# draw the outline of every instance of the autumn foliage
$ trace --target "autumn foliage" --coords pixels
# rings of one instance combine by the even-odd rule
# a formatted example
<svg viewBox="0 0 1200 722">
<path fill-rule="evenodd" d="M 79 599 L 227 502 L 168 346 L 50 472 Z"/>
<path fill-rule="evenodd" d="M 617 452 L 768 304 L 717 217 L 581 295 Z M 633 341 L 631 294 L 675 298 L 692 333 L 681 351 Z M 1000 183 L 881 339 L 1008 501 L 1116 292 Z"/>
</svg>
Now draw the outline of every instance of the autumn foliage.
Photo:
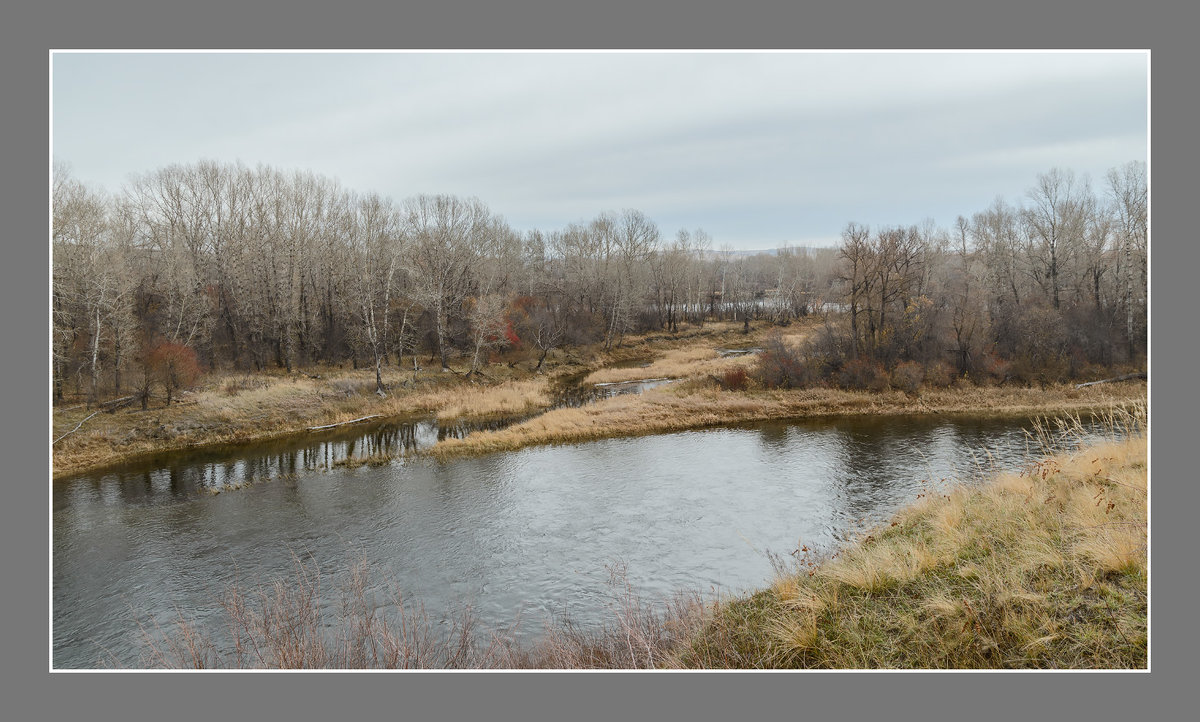
<svg viewBox="0 0 1200 722">
<path fill-rule="evenodd" d="M 163 385 L 168 406 L 171 402 L 175 391 L 193 386 L 202 373 L 195 351 L 188 346 L 163 340 L 153 345 L 147 352 L 145 357 L 146 381 L 145 388 L 147 392 L 151 384 L 156 382 Z"/>
</svg>

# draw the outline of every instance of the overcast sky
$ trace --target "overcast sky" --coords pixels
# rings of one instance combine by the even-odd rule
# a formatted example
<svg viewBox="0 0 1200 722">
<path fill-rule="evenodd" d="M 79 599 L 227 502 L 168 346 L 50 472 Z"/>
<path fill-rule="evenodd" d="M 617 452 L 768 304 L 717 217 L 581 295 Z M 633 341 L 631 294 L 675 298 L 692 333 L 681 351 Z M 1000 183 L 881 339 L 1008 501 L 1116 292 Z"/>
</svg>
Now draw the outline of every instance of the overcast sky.
<svg viewBox="0 0 1200 722">
<path fill-rule="evenodd" d="M 1147 157 L 1147 59 L 1144 53 L 935 54 L 674 54 L 55 54 L 53 58 L 53 155 L 89 184 L 117 192 L 131 174 L 204 159 L 314 170 L 354 190 L 379 192 L 399 200 L 421 192 L 477 196 L 519 230 L 559 228 L 606 210 L 637 208 L 653 219 L 668 238 L 681 227 L 706 229 L 716 245 L 747 249 L 832 244 L 848 220 L 877 225 L 917 223 L 928 217 L 943 225 L 988 206 L 998 194 L 1017 202 L 1039 174 L 1057 166 L 1088 174 L 1099 191 L 1107 168 Z"/>
</svg>

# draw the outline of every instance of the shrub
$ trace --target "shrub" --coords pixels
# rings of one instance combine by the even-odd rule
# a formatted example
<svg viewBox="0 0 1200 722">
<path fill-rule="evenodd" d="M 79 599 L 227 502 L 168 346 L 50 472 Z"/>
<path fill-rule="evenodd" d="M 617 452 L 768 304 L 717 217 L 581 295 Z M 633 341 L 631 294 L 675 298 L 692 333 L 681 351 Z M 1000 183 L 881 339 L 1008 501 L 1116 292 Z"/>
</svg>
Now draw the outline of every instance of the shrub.
<svg viewBox="0 0 1200 722">
<path fill-rule="evenodd" d="M 267 379 L 243 376 L 232 378 L 227 380 L 222 387 L 222 393 L 227 396 L 233 397 L 244 391 L 261 388 L 266 388 L 270 385 Z"/>
<path fill-rule="evenodd" d="M 910 395 L 916 395 L 925 379 L 925 370 L 918 362 L 908 361 L 900 364 L 893 370 L 891 377 L 892 386 Z"/>
<path fill-rule="evenodd" d="M 860 358 L 850 360 L 843 365 L 838 377 L 838 383 L 842 388 L 854 390 L 861 390 L 882 391 L 888 388 L 888 376 L 881 364 Z"/>
<path fill-rule="evenodd" d="M 766 388 L 804 388 L 813 384 L 815 380 L 815 374 L 800 352 L 786 345 L 778 334 L 773 334 L 765 341 L 763 351 L 758 355 L 758 359 L 753 371 L 754 378 Z"/>
<path fill-rule="evenodd" d="M 145 379 L 142 387 L 143 407 L 145 407 L 151 381 L 156 381 L 164 387 L 166 395 L 166 404 L 170 405 L 175 390 L 192 387 L 202 374 L 195 350 L 187 346 L 163 340 L 154 345 L 142 355 Z"/>
<path fill-rule="evenodd" d="M 736 391 L 744 391 L 748 385 L 748 373 L 746 369 L 742 367 L 738 367 L 729 370 L 724 373 L 722 380 L 722 386 L 725 390 Z"/>
<path fill-rule="evenodd" d="M 953 366 L 943 361 L 938 361 L 931 364 L 924 369 L 924 380 L 927 385 L 936 388 L 949 388 L 959 377 Z"/>
<path fill-rule="evenodd" d="M 983 375 L 982 377 L 1002 384 L 1010 379 L 1013 364 L 1009 361 L 1000 357 L 995 351 L 989 351 L 983 355 L 978 364 Z"/>
</svg>

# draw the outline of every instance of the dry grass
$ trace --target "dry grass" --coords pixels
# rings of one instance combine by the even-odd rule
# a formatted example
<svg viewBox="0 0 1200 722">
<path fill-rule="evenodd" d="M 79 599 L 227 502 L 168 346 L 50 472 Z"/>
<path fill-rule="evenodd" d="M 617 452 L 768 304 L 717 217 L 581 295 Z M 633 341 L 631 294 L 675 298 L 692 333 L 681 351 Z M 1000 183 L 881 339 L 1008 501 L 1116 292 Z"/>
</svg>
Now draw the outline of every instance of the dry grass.
<svg viewBox="0 0 1200 722">
<path fill-rule="evenodd" d="M 1046 412 L 1100 410 L 1122 403 L 1145 400 L 1146 383 L 1100 385 L 1077 390 L 1067 385 L 1044 390 L 992 387 L 931 390 L 914 399 L 899 391 L 881 393 L 827 389 L 755 391 L 746 393 L 721 392 L 708 384 L 688 382 L 650 390 L 642 394 L 613 397 L 584 407 L 558 409 L 501 430 L 474 433 L 463 439 L 445 439 L 429 451 L 440 459 L 459 454 L 510 451 L 530 445 L 552 443 L 572 443 L 601 438 L 667 432 L 740 422 L 866 414 L 937 414 L 968 413 L 987 416 L 1028 416 Z"/>
<path fill-rule="evenodd" d="M 433 414 L 440 420 L 528 414 L 550 406 L 549 391 L 556 376 L 701 344 L 706 349 L 756 342 L 766 329 L 758 329 L 748 336 L 742 334 L 740 324 L 710 323 L 671 334 L 659 332 L 627 337 L 620 348 L 605 353 L 597 346 L 552 352 L 542 374 L 533 373 L 534 363 L 515 354 L 509 363 L 489 364 L 472 383 L 465 378 L 465 368 L 449 375 L 434 367 L 415 372 L 406 368 L 384 368 L 383 381 L 389 392 L 386 398 L 376 396 L 373 370 L 322 366 L 291 374 L 276 369 L 253 373 L 233 372 L 210 374 L 200 388 L 180 394 L 177 403 L 165 408 L 157 399 L 146 412 L 134 405 L 86 419 L 92 412 L 76 399 L 53 411 L 52 440 L 67 435 L 52 446 L 53 473 L 56 478 L 108 465 L 137 456 L 202 446 L 241 443 L 306 432 L 308 427 L 339 423 L 365 416 L 398 417 Z"/>
<path fill-rule="evenodd" d="M 370 588 L 370 574 L 366 563 L 356 563 L 351 569 L 348 581 L 340 588 L 336 611 L 327 611 L 332 605 L 323 604 L 323 577 L 315 562 L 295 559 L 293 578 L 276 580 L 249 592 L 231 585 L 220 599 L 231 639 L 218 643 L 192 620 L 180 615 L 171 629 L 143 626 L 142 668 L 197 669 L 406 669 L 489 668 L 510 666 L 510 649 L 505 636 L 492 635 L 486 642 L 476 632 L 474 616 L 469 608 L 438 621 L 430 617 L 421 605 L 408 602 L 392 584 L 384 599 L 376 599 Z M 384 604 L 392 609 L 389 615 L 379 611 Z"/>
<path fill-rule="evenodd" d="M 651 378 L 705 378 L 709 376 L 720 376 L 731 369 L 748 368 L 754 364 L 754 355 L 743 355 L 722 357 L 717 349 L 761 347 L 770 333 L 780 334 L 785 343 L 798 347 L 818 323 L 813 317 L 797 322 L 784 329 L 762 325 L 754 326 L 749 334 L 742 333 L 742 323 L 728 322 L 714 322 L 701 327 L 692 327 L 673 335 L 650 334 L 630 338 L 626 348 L 617 353 L 600 356 L 599 361 L 604 367 L 592 372 L 585 380 L 589 383 L 610 383 Z M 626 360 L 639 354 L 649 354 L 654 358 L 647 367 L 611 368 L 612 363 Z"/>
<path fill-rule="evenodd" d="M 1137 436 L 1034 462 L 1023 473 L 1006 475 L 985 486 L 928 497 L 831 559 L 801 564 L 761 593 L 721 605 L 702 632 L 671 659 L 678 665 L 713 667 L 958 668 L 1056 667 L 1067 668 L 1145 668 L 1147 664 L 1148 571 L 1147 566 L 1147 449 L 1145 437 Z"/>
<path fill-rule="evenodd" d="M 76 473 L 138 455 L 215 444 L 240 443 L 307 431 L 308 427 L 334 424 L 370 415 L 397 417 L 435 414 L 439 420 L 521 414 L 549 407 L 549 380 L 543 377 L 499 379 L 492 385 L 475 385 L 456 375 L 431 372 L 414 373 L 392 370 L 384 378 L 390 389 L 385 399 L 376 395 L 372 371 L 324 370 L 317 379 L 306 375 L 218 375 L 208 380 L 204 387 L 183 396 L 183 402 L 166 407 L 154 406 L 146 412 L 135 406 L 97 415 L 76 431 L 53 445 L 53 465 L 55 477 Z M 54 413 L 54 439 L 69 431 L 91 412 L 80 407 Z"/>
<path fill-rule="evenodd" d="M 652 605 L 643 600 L 629 584 L 623 563 L 609 566 L 610 584 L 607 620 L 598 628 L 590 630 L 577 627 L 569 619 L 561 619 L 550 625 L 543 637 L 528 649 L 515 649 L 507 664 L 512 667 L 546 669 L 649 669 L 670 665 L 672 652 L 700 632 L 708 616 L 709 608 L 697 592 L 680 592 L 664 605 Z"/>
<path fill-rule="evenodd" d="M 708 610 L 697 594 L 681 594 L 661 608 L 646 604 L 630 587 L 622 564 L 610 566 L 609 620 L 597 629 L 583 629 L 564 618 L 550 624 L 539 642 L 525 648 L 515 641 L 516 626 L 490 631 L 481 630 L 470 607 L 435 620 L 422 606 L 405 599 L 393 582 L 382 594 L 375 592 L 370 568 L 363 561 L 353 564 L 345 583 L 331 590 L 315 562 L 295 559 L 291 578 L 273 580 L 250 590 L 232 584 L 219 597 L 227 637 L 218 639 L 196 621 L 180 614 L 169 628 L 142 623 L 142 654 L 137 666 L 144 668 L 197 669 L 505 669 L 653 668 L 669 662 L 671 652 L 699 632 Z M 119 660 L 109 660 L 112 667 L 122 666 Z"/>
<path fill-rule="evenodd" d="M 549 406 L 551 402 L 545 379 L 510 381 L 495 386 L 442 389 L 413 395 L 403 400 L 412 410 L 433 412 L 439 420 L 484 416 L 514 415 Z"/>
<path fill-rule="evenodd" d="M 722 357 L 715 348 L 682 348 L 668 351 L 645 367 L 627 368 L 602 368 L 588 375 L 585 381 L 592 384 L 628 381 L 650 378 L 685 378 L 704 377 L 710 375 L 720 375 L 733 368 L 747 368 L 753 364 L 755 359 L 750 355 Z"/>
</svg>

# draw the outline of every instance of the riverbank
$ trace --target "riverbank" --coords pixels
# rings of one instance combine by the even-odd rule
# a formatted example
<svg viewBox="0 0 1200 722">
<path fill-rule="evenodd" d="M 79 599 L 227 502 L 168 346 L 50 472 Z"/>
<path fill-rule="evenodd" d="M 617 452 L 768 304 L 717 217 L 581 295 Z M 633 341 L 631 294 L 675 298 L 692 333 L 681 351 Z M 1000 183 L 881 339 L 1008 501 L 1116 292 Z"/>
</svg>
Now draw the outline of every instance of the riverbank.
<svg viewBox="0 0 1200 722">
<path fill-rule="evenodd" d="M 717 359 L 703 362 L 706 369 L 746 360 L 722 359 L 716 348 L 758 344 L 770 328 L 761 324 L 744 335 L 742 323 L 717 322 L 686 328 L 675 334 L 655 333 L 627 337 L 620 346 L 607 352 L 599 344 L 550 352 L 539 373 L 533 354 L 508 354 L 483 367 L 482 373 L 468 379 L 464 360 L 452 361 L 450 374 L 435 366 L 418 370 L 386 366 L 381 374 L 388 395 L 375 395 L 374 370 L 316 366 L 289 374 L 279 370 L 250 373 L 222 372 L 209 374 L 199 387 L 179 394 L 170 406 L 155 398 L 146 411 L 135 403 L 99 413 L 75 399 L 52 409 L 52 466 L 55 479 L 145 456 L 166 452 L 259 441 L 309 433 L 311 427 L 336 425 L 364 418 L 436 417 L 440 421 L 523 416 L 545 411 L 553 405 L 555 389 L 566 379 L 604 371 L 628 378 L 644 378 L 644 365 L 684 353 L 695 359 Z M 694 367 L 674 369 L 685 375 L 699 371 Z M 795 324 L 792 333 L 802 333 L 804 326 Z"/>
<path fill-rule="evenodd" d="M 97 468 L 145 455 L 225 444 L 238 444 L 309 433 L 312 427 L 328 427 L 360 419 L 433 416 L 443 420 L 525 414 L 549 407 L 546 381 L 525 379 L 505 380 L 490 386 L 477 386 L 453 377 L 444 379 L 421 374 L 414 383 L 412 373 L 392 372 L 387 375 L 393 389 L 384 399 L 375 395 L 371 373 L 326 372 L 316 379 L 308 376 L 224 376 L 167 407 L 124 409 L 87 418 L 92 412 L 85 409 L 54 411 L 54 428 L 56 440 L 84 421 L 82 426 L 53 445 L 53 468 L 55 478 Z"/>
<path fill-rule="evenodd" d="M 599 345 L 550 353 L 539 373 L 530 355 L 502 357 L 471 379 L 457 364 L 451 374 L 434 367 L 416 371 L 393 367 L 383 369 L 386 397 L 376 396 L 373 370 L 323 367 L 296 372 L 220 373 L 210 375 L 200 387 L 181 394 L 169 407 L 155 401 L 147 411 L 135 405 L 97 413 L 78 402 L 52 410 L 52 471 L 55 479 L 153 454 L 311 434 L 310 429 L 367 420 L 436 417 L 439 421 L 534 417 L 507 428 L 441 441 L 428 452 L 438 458 L 518 449 L 532 444 L 571 443 L 610 437 L 658 433 L 741 422 L 867 414 L 963 414 L 1021 416 L 1101 410 L 1116 404 L 1146 399 L 1146 382 L 1126 382 L 1075 389 L 1071 384 L 1038 388 L 956 386 L 920 389 L 919 393 L 850 391 L 832 389 L 727 391 L 713 380 L 753 364 L 755 356 L 729 352 L 761 346 L 769 333 L 781 333 L 788 345 L 798 345 L 815 326 L 812 320 L 781 329 L 760 323 L 744 334 L 742 323 L 711 323 L 672 334 L 656 333 L 627 337 L 618 348 L 605 352 Z M 577 407 L 554 408 L 565 385 L 611 383 L 650 378 L 669 378 L 676 382 L 641 394 L 616 397 Z"/>
<path fill-rule="evenodd" d="M 369 593 L 375 574 L 365 560 L 356 562 L 338 590 L 343 600 L 341 617 L 328 616 L 320 592 L 331 587 L 314 560 L 293 559 L 295 578 L 251 590 L 234 586 L 222 596 L 230 627 L 246 634 L 236 652 L 220 652 L 209 630 L 182 614 L 166 635 L 146 636 L 142 666 L 189 668 L 702 668 L 963 669 L 974 668 L 1145 669 L 1148 665 L 1148 451 L 1144 405 L 1134 405 L 1101 418 L 1108 439 L 1066 452 L 1032 451 L 1021 471 L 1000 474 L 981 484 L 941 486 L 914 493 L 916 498 L 886 521 L 836 550 L 816 551 L 803 544 L 776 564 L 776 578 L 758 591 L 733 597 L 711 597 L 692 590 L 654 603 L 638 596 L 620 562 L 610 567 L 610 596 L 602 622 L 583 627 L 561 618 L 528 644 L 510 636 L 516 627 L 483 628 L 468 607 L 438 620 L 392 585 L 386 612 Z M 1035 439 L 1094 438 L 1076 416 L 1043 423 Z"/>
<path fill-rule="evenodd" d="M 794 568 L 754 595 L 717 604 L 692 636 L 671 650 L 667 666 L 715 668 L 1147 668 L 1148 662 L 1148 457 L 1146 437 L 1139 436 L 1037 460 L 1022 473 L 1002 475 L 986 486 L 927 496 L 831 559 L 811 560 L 803 547 Z"/>
<path fill-rule="evenodd" d="M 1042 389 L 1006 387 L 967 387 L 923 390 L 916 396 L 897 391 L 881 392 L 851 391 L 823 388 L 796 390 L 723 391 L 700 379 L 649 390 L 643 394 L 610 398 L 584 407 L 557 409 L 504 429 L 474 433 L 463 439 L 444 439 L 427 452 L 442 460 L 464 454 L 512 451 L 530 445 L 579 442 L 612 437 L 660 433 L 746 422 L 857 415 L 946 414 L 1005 417 L 1098 412 L 1121 404 L 1146 402 L 1146 382 L 1096 385 L 1077 390 L 1073 385 L 1057 385 Z"/>
</svg>

